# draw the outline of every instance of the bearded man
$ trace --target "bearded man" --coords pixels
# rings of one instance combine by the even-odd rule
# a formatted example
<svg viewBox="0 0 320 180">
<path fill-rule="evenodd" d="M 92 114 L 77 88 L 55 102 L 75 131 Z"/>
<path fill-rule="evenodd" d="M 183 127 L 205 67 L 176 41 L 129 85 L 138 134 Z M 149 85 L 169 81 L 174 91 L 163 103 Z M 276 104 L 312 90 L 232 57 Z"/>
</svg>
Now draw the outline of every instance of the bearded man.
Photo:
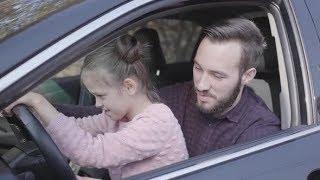
<svg viewBox="0 0 320 180">
<path fill-rule="evenodd" d="M 180 123 L 185 137 L 188 150 L 190 157 L 195 156 L 225 147 L 263 137 L 274 133 L 280 130 L 280 121 L 277 117 L 266 105 L 260 97 L 256 95 L 252 89 L 247 86 L 250 81 L 255 77 L 257 62 L 263 54 L 265 46 L 264 38 L 255 24 L 249 20 L 241 18 L 233 18 L 219 21 L 205 28 L 203 34 L 203 38 L 198 48 L 194 59 L 193 72 L 193 82 L 188 82 L 167 87 L 160 89 L 160 96 L 171 109 Z"/>
</svg>

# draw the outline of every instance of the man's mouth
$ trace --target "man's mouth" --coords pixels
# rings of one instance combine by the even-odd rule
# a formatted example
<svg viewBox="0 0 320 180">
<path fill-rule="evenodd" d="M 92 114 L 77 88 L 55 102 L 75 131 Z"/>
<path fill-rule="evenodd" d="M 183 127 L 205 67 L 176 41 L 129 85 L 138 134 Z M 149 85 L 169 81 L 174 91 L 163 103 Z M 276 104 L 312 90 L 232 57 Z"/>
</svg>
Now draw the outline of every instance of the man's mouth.
<svg viewBox="0 0 320 180">
<path fill-rule="evenodd" d="M 200 92 L 199 91 L 197 92 L 198 100 L 203 101 L 204 101 L 204 102 L 209 100 L 209 99 L 213 97 L 211 96 L 206 93 Z"/>
<path fill-rule="evenodd" d="M 214 98 L 216 97 L 206 92 L 202 92 L 197 90 L 196 93 L 197 91 L 197 96 L 199 101 L 207 101 L 213 98 Z"/>
</svg>

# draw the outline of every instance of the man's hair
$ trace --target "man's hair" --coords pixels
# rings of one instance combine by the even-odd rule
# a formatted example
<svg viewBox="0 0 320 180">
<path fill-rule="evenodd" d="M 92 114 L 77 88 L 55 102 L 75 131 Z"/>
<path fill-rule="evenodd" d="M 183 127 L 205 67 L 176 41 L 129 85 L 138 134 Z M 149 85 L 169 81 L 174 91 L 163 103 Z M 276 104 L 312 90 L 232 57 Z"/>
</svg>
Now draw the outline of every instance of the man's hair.
<svg viewBox="0 0 320 180">
<path fill-rule="evenodd" d="M 212 24 L 204 29 L 203 33 L 203 37 L 208 39 L 213 42 L 240 41 L 242 49 L 240 63 L 240 72 L 242 73 L 252 67 L 256 68 L 258 64 L 257 60 L 258 61 L 263 54 L 264 48 L 265 50 L 266 44 L 264 38 L 259 28 L 251 21 L 247 19 L 243 18 L 233 18 L 229 19 L 225 19 L 217 21 Z"/>
</svg>

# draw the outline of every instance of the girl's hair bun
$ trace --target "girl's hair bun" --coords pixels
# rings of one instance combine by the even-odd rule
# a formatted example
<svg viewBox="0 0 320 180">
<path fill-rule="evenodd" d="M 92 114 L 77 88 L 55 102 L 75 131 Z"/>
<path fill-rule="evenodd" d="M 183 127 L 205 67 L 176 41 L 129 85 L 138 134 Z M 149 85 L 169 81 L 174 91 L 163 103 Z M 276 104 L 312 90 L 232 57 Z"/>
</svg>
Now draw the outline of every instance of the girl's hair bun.
<svg viewBox="0 0 320 180">
<path fill-rule="evenodd" d="M 116 50 L 120 58 L 120 59 L 129 64 L 131 64 L 144 58 L 144 46 L 134 37 L 130 35 L 126 35 L 122 36 L 116 40 L 116 46 L 115 50 Z"/>
</svg>

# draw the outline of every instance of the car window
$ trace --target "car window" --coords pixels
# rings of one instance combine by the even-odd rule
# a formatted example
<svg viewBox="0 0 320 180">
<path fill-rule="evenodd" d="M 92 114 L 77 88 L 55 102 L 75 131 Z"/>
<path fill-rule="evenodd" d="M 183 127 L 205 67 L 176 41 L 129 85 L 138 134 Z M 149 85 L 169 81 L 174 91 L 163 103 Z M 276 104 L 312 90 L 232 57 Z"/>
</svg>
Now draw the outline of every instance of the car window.
<svg viewBox="0 0 320 180">
<path fill-rule="evenodd" d="M 56 74 L 52 77 L 41 84 L 34 89 L 34 91 L 38 92 L 45 96 L 50 102 L 60 104 L 78 104 L 81 83 L 80 82 L 80 75 L 83 62 L 83 59 L 81 59 L 77 61 Z"/>
<path fill-rule="evenodd" d="M 65 77 L 76 76 L 80 75 L 83 62 L 84 59 L 83 58 L 79 60 L 70 65 L 55 75 L 54 74 L 54 78 L 61 78 Z"/>
<path fill-rule="evenodd" d="M 186 20 L 164 19 L 155 20 L 147 23 L 147 27 L 152 28 L 157 30 L 160 40 L 160 44 L 164 54 L 165 58 L 167 64 L 182 62 L 190 62 L 193 52 L 194 54 L 194 49 L 196 45 L 199 40 L 200 34 L 202 28 L 197 23 L 190 21 Z"/>
<path fill-rule="evenodd" d="M 2 0 L 0 3 L 0 40 L 1 40 L 13 33 L 17 32 L 22 30 L 33 23 L 38 22 L 49 15 L 54 13 L 65 8 L 83 1 L 84 0 L 49 0 L 45 1 L 41 0 L 31 0 L 33 1 L 25 0 Z"/>
</svg>

